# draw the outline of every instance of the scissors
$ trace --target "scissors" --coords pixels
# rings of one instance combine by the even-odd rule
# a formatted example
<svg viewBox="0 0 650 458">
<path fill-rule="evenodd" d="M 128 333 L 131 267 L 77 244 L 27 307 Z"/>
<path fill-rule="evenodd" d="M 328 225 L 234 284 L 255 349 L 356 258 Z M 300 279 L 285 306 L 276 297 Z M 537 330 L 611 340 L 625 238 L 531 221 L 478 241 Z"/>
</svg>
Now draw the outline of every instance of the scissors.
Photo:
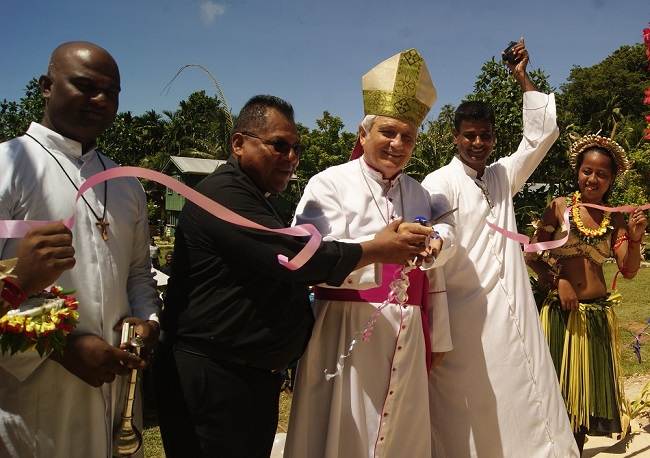
<svg viewBox="0 0 650 458">
<path fill-rule="evenodd" d="M 431 236 L 430 239 L 427 239 L 426 246 L 427 250 L 429 245 L 430 240 L 434 240 L 440 238 L 437 231 L 433 227 L 436 223 L 444 219 L 448 216 L 455 212 L 459 208 L 457 207 L 453 209 L 445 212 L 433 220 L 429 223 L 427 221 L 425 217 L 419 216 L 415 218 L 414 222 L 426 226 L 431 223 L 431 229 L 434 230 L 435 236 Z M 409 261 L 408 264 L 411 266 L 415 266 L 417 260 L 417 256 L 413 261 Z M 435 256 L 431 255 L 434 262 L 436 260 Z"/>
<path fill-rule="evenodd" d="M 458 210 L 458 207 L 457 207 L 453 209 L 446 212 L 445 212 L 436 218 L 431 221 L 431 225 L 433 225 L 444 219 Z"/>
</svg>

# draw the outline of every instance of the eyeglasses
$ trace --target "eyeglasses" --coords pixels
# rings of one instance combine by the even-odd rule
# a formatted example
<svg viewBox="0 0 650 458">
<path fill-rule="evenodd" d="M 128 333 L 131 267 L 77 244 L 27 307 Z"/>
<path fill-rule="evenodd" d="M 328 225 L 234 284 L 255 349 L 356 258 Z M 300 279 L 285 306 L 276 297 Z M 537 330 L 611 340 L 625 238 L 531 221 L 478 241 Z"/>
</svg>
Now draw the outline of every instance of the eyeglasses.
<svg viewBox="0 0 650 458">
<path fill-rule="evenodd" d="M 494 209 L 494 205 L 493 203 L 486 184 L 480 179 L 475 180 L 475 182 L 481 190 L 488 205 L 490 209 Z"/>
<path fill-rule="evenodd" d="M 272 146 L 275 151 L 283 156 L 288 156 L 292 148 L 295 154 L 299 158 L 305 151 L 304 145 L 297 143 L 293 145 L 284 140 L 276 140 L 272 141 L 270 140 L 264 139 L 256 135 L 249 132 L 241 132 L 241 134 L 250 137 L 255 138 L 261 141 L 264 145 Z"/>
</svg>

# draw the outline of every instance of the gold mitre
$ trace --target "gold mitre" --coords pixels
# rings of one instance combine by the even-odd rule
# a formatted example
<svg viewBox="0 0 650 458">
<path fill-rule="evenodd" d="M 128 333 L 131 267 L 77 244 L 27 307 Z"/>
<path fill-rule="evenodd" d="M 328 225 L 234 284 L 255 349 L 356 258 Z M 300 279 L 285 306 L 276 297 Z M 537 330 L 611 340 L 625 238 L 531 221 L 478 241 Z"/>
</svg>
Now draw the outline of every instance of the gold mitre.
<svg viewBox="0 0 650 458">
<path fill-rule="evenodd" d="M 437 93 L 423 58 L 415 49 L 408 49 L 380 63 L 362 77 L 362 84 L 364 111 L 366 115 L 377 115 L 393 117 L 407 121 L 419 126 L 423 121 L 436 100 Z"/>
</svg>

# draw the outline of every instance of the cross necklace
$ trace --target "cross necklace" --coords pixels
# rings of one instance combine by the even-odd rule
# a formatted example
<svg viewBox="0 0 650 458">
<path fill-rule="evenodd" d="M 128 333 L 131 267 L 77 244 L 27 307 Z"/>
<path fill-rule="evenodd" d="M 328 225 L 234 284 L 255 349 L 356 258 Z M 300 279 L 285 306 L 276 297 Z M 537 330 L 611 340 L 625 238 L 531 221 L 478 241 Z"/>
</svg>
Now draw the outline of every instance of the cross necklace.
<svg viewBox="0 0 650 458">
<path fill-rule="evenodd" d="M 361 159 L 360 157 L 359 164 L 360 170 L 365 183 L 371 195 L 373 201 L 382 218 L 387 226 L 389 223 L 389 219 L 393 220 L 392 219 L 389 214 L 388 207 L 387 209 L 388 219 L 385 217 L 379 205 L 371 188 L 362 166 L 361 163 Z M 403 194 L 401 188 L 401 179 L 398 184 L 400 191 L 401 209 L 404 213 L 404 207 Z"/>
<path fill-rule="evenodd" d="M 107 190 L 107 181 L 104 181 L 104 204 L 103 213 L 101 217 L 98 215 L 86 199 L 82 193 L 81 197 L 96 219 L 98 221 L 94 224 L 99 228 L 104 241 L 108 241 L 107 229 L 110 225 L 106 220 L 107 197 L 108 199 Z M 37 143 L 54 159 L 75 189 L 79 192 L 79 189 L 65 169 L 59 161 L 50 150 L 43 145 L 40 141 L 28 133 L 24 134 L 29 137 Z M 106 167 L 100 154 L 97 155 L 105 171 Z"/>
</svg>

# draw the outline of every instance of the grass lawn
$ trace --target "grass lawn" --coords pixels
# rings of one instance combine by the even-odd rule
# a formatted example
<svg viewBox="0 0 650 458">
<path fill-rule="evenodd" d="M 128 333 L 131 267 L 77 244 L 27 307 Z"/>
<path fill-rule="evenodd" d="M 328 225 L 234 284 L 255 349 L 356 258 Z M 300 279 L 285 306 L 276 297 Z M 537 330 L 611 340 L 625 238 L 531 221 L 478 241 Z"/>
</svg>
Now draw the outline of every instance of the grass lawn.
<svg viewBox="0 0 650 458">
<path fill-rule="evenodd" d="M 154 420 L 153 421 L 145 422 L 145 426 L 142 431 L 144 448 L 144 454 L 145 458 L 165 458 L 165 455 L 160 435 L 159 428 Z M 280 399 L 279 420 L 277 432 L 286 432 L 289 419 L 289 413 L 291 405 L 291 397 L 283 392 Z"/>
<path fill-rule="evenodd" d="M 625 281 L 619 273 L 617 281 L 617 289 L 623 296 L 622 302 L 616 310 L 619 322 L 623 375 L 627 377 L 636 374 L 644 374 L 650 372 L 650 334 L 646 328 L 650 317 L 650 268 L 641 268 L 634 279 Z M 605 264 L 605 276 L 610 286 L 617 269 L 615 264 Z M 635 341 L 635 336 L 641 332 L 640 341 L 641 347 L 640 351 L 642 361 L 640 364 L 632 348 Z"/>
<path fill-rule="evenodd" d="M 647 331 L 642 334 L 640 339 L 641 347 L 640 351 L 643 362 L 639 362 L 633 350 L 636 335 L 646 329 L 650 316 L 650 268 L 641 268 L 634 280 L 625 280 L 619 275 L 617 282 L 617 289 L 623 296 L 623 300 L 620 306 L 616 311 L 619 319 L 623 373 L 626 378 L 633 375 L 650 373 L 650 335 Z M 164 458 L 164 454 L 158 429 L 156 425 L 143 429 L 145 458 Z M 283 393 L 280 400 L 280 414 L 278 432 L 285 432 L 288 426 L 291 397 Z M 605 276 L 610 286 L 617 269 L 615 264 L 604 264 Z"/>
</svg>

